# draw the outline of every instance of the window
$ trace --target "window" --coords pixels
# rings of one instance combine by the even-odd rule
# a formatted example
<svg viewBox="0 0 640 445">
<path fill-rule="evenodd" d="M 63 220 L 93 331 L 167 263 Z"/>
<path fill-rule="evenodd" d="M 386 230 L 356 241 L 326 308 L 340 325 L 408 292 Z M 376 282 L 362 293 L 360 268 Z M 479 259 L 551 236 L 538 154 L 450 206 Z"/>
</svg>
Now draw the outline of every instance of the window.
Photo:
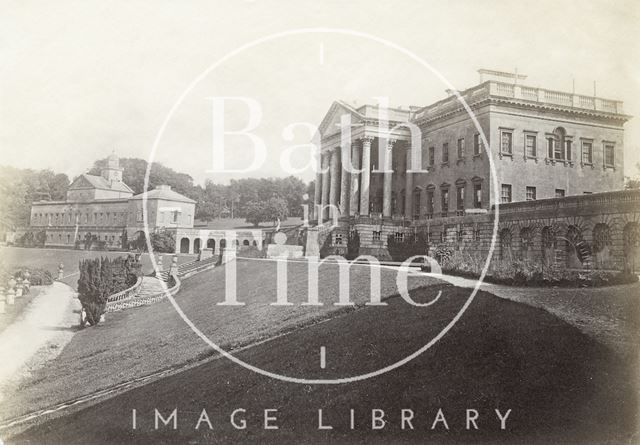
<svg viewBox="0 0 640 445">
<path fill-rule="evenodd" d="M 179 211 L 176 210 L 172 212 L 173 214 L 173 223 L 177 223 L 178 221 L 178 217 Z"/>
<path fill-rule="evenodd" d="M 501 131 L 501 154 L 505 154 L 510 155 L 512 154 L 512 132 L 510 131 Z"/>
<path fill-rule="evenodd" d="M 525 136 L 525 156 L 529 158 L 535 158 L 537 155 L 537 142 L 536 137 L 537 136 L 528 134 L 526 135 Z"/>
<path fill-rule="evenodd" d="M 343 241 L 343 237 L 342 234 L 336 233 L 334 239 L 334 245 L 342 245 Z"/>
<path fill-rule="evenodd" d="M 604 163 L 605 167 L 614 167 L 614 160 L 615 162 L 614 155 L 614 145 L 609 143 L 605 143 L 604 148 Z"/>
<path fill-rule="evenodd" d="M 381 241 L 381 231 L 373 231 L 372 236 L 373 241 Z"/>
<path fill-rule="evenodd" d="M 510 203 L 512 200 L 512 186 L 509 184 L 502 184 L 501 187 L 501 203 Z"/>
<path fill-rule="evenodd" d="M 435 164 L 435 147 L 429 147 L 428 151 L 429 161 L 429 165 L 432 166 Z"/>
<path fill-rule="evenodd" d="M 536 200 L 536 187 L 528 186 L 526 188 L 526 201 L 531 201 Z"/>
<path fill-rule="evenodd" d="M 138 210 L 137 213 L 137 222 L 139 222 L 143 221 L 143 214 L 142 210 Z"/>
<path fill-rule="evenodd" d="M 444 143 L 442 147 L 442 163 L 448 163 L 449 161 L 449 150 L 448 143 Z"/>
<path fill-rule="evenodd" d="M 464 214 L 464 193 L 465 189 L 464 186 L 458 186 L 456 190 L 456 215 L 461 216 Z"/>
<path fill-rule="evenodd" d="M 413 207 L 413 218 L 415 219 L 419 219 L 420 217 L 421 203 L 421 191 L 419 190 L 415 190 L 413 195 L 413 199 L 412 203 Z"/>
<path fill-rule="evenodd" d="M 461 159 L 465 157 L 465 142 L 464 138 L 460 138 L 457 142 L 457 153 L 458 159 Z"/>
<path fill-rule="evenodd" d="M 555 189 L 555 197 L 557 198 L 561 198 L 565 196 L 565 190 L 563 189 Z"/>
<path fill-rule="evenodd" d="M 549 159 L 553 159 L 554 157 L 554 153 L 555 141 L 553 137 L 548 137 L 547 140 L 548 152 L 547 156 Z"/>
<path fill-rule="evenodd" d="M 592 194 L 592 192 L 590 191 L 584 191 L 583 194 L 588 195 Z"/>
<path fill-rule="evenodd" d="M 572 157 L 572 141 L 568 139 L 566 139 L 565 142 L 565 153 L 564 153 L 566 161 L 571 161 Z"/>
<path fill-rule="evenodd" d="M 480 155 L 481 151 L 482 141 L 479 133 L 478 133 L 474 135 L 474 155 Z"/>
<path fill-rule="evenodd" d="M 474 195 L 474 208 L 482 208 L 482 187 L 480 183 L 476 183 L 473 185 Z"/>
<path fill-rule="evenodd" d="M 593 164 L 593 145 L 591 141 L 582 141 L 582 163 L 585 164 L 589 165 Z"/>
<path fill-rule="evenodd" d="M 460 229 L 456 231 L 456 234 L 457 242 L 462 242 L 464 233 L 464 230 L 462 229 Z"/>
<path fill-rule="evenodd" d="M 396 242 L 403 242 L 404 240 L 404 233 L 400 232 L 397 232 L 394 234 L 394 238 Z"/>
<path fill-rule="evenodd" d="M 164 212 L 159 212 L 159 221 L 160 223 L 164 223 Z"/>
<path fill-rule="evenodd" d="M 428 190 L 426 194 L 427 217 L 429 219 L 431 218 L 434 212 L 434 191 L 432 190 Z"/>
<path fill-rule="evenodd" d="M 562 146 L 560 143 L 554 143 L 554 155 L 553 157 L 558 160 L 560 160 L 564 159 L 563 147 Z"/>
<path fill-rule="evenodd" d="M 441 212 L 443 217 L 446 217 L 448 213 L 449 205 L 449 190 L 447 189 L 443 189 L 441 193 Z"/>
</svg>

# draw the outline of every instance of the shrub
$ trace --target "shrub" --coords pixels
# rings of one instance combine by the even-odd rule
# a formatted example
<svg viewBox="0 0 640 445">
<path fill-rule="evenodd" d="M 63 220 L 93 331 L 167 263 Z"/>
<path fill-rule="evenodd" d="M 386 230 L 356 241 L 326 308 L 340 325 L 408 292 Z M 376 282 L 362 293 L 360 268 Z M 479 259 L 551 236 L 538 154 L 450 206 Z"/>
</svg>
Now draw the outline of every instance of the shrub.
<svg viewBox="0 0 640 445">
<path fill-rule="evenodd" d="M 99 258 L 82 260 L 79 264 L 80 276 L 78 282 L 78 289 L 79 299 L 87 315 L 87 320 L 91 326 L 98 324 L 102 315 L 105 311 L 108 297 L 132 286 L 141 274 L 141 264 L 130 255 L 125 258 L 119 257 L 114 259 L 104 258 Z"/>
<path fill-rule="evenodd" d="M 387 239 L 387 248 L 391 257 L 394 261 L 401 262 L 413 256 L 420 255 L 427 255 L 429 248 L 425 236 L 421 232 L 416 234 L 405 234 L 402 241 L 397 241 L 394 235 L 389 235 Z"/>
<path fill-rule="evenodd" d="M 360 240 L 358 231 L 354 229 L 349 232 L 347 240 L 347 247 L 346 260 L 353 260 L 359 256 L 360 244 Z"/>
<path fill-rule="evenodd" d="M 150 241 L 154 252 L 163 253 L 175 253 L 175 238 L 173 234 L 167 231 L 159 231 L 161 232 L 152 233 L 150 236 Z"/>
</svg>

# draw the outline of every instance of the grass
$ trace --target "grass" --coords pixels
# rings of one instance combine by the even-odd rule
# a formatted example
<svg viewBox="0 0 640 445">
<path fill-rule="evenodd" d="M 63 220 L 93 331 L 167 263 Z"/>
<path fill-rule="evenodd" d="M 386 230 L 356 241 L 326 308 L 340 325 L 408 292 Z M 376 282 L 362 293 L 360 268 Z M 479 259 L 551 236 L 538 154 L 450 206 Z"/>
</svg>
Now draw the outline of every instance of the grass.
<svg viewBox="0 0 640 445">
<path fill-rule="evenodd" d="M 578 444 L 637 443 L 637 390 L 634 363 L 622 362 L 615 354 L 543 310 L 507 301 L 481 291 L 464 316 L 440 342 L 413 361 L 384 375 L 351 384 L 314 386 L 289 383 L 258 375 L 221 358 L 119 395 L 65 417 L 57 418 L 13 438 L 13 443 L 279 443 L 524 443 L 529 444 L 574 443 Z M 348 376 L 366 372 L 401 359 L 433 337 L 458 310 L 468 294 L 462 289 L 441 285 L 444 295 L 436 305 L 418 309 L 397 298 L 391 298 L 387 307 L 366 307 L 239 353 L 241 359 L 267 370 L 305 378 Z M 179 429 L 153 430 L 153 414 L 155 407 L 165 415 L 178 407 Z M 246 409 L 247 430 L 234 430 L 229 423 L 229 414 L 238 407 Z M 373 431 L 370 427 L 371 409 L 383 409 L 388 423 L 384 430 Z M 278 430 L 263 429 L 263 410 L 277 408 Z M 400 430 L 400 409 L 413 409 L 415 430 Z M 466 408 L 479 410 L 478 430 L 465 430 Z M 506 431 L 500 430 L 493 411 L 497 408 L 504 412 L 511 409 Z M 430 429 L 438 409 L 442 409 L 450 429 Z M 214 428 L 194 428 L 202 409 L 206 409 Z M 413 290 L 413 299 L 423 302 L 432 298 L 435 288 Z M 328 352 L 326 370 L 318 366 L 318 351 L 321 344 Z M 323 409 L 325 424 L 333 425 L 333 430 L 318 430 L 317 409 Z M 137 430 L 131 429 L 131 409 L 138 411 Z M 349 409 L 355 409 L 356 428 L 349 427 Z"/>
<path fill-rule="evenodd" d="M 123 256 L 129 254 L 125 252 L 97 251 L 72 250 L 68 249 L 34 248 L 7 247 L 0 247 L 0 257 L 2 257 L 3 262 L 10 266 L 36 267 L 45 269 L 50 271 L 55 280 L 58 276 L 58 267 L 61 262 L 64 266 L 64 274 L 65 278 L 62 281 L 75 289 L 77 287 L 78 273 L 78 265 L 80 260 L 89 258 L 104 257 L 114 258 L 119 256 Z M 143 266 L 143 273 L 147 274 L 152 272 L 153 268 L 152 263 L 150 262 L 148 254 L 143 254 L 141 258 Z M 197 257 L 193 255 L 178 255 L 179 263 L 190 261 Z M 163 261 L 166 269 L 170 263 L 170 255 L 163 255 Z"/>
<path fill-rule="evenodd" d="M 79 332 L 56 359 L 32 376 L 34 381 L 47 376 L 36 384 L 26 381 L 22 389 L 6 404 L 0 405 L 0 418 L 4 419 L 83 395 L 106 387 L 160 370 L 180 365 L 211 354 L 211 349 L 190 330 L 167 300 L 152 305 L 107 315 L 106 323 Z M 238 299 L 247 305 L 242 307 L 219 306 L 215 304 L 224 300 L 225 280 L 225 269 L 220 267 L 184 280 L 176 300 L 192 322 L 215 342 L 229 349 L 326 317 L 328 313 L 339 308 L 331 303 L 337 301 L 338 287 L 338 270 L 335 264 L 321 265 L 319 277 L 321 285 L 319 295 L 325 306 L 301 306 L 307 296 L 306 263 L 288 262 L 288 294 L 293 306 L 275 307 L 269 304 L 276 301 L 276 263 L 269 261 L 237 260 Z M 351 301 L 361 304 L 369 300 L 369 269 L 365 266 L 353 266 L 351 276 Z M 395 294 L 395 271 L 382 269 L 381 295 L 388 296 Z M 430 278 L 411 278 L 410 286 L 430 285 L 438 281 Z"/>
</svg>

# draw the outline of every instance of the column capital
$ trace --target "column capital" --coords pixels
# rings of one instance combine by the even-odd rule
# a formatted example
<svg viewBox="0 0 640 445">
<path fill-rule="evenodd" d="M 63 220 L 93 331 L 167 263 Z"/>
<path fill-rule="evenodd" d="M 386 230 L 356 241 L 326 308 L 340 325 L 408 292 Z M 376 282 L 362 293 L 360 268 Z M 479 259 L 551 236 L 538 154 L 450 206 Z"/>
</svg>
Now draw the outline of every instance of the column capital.
<svg viewBox="0 0 640 445">
<path fill-rule="evenodd" d="M 357 139 L 362 143 L 366 142 L 370 143 L 376 138 L 373 136 L 363 136 Z"/>
</svg>

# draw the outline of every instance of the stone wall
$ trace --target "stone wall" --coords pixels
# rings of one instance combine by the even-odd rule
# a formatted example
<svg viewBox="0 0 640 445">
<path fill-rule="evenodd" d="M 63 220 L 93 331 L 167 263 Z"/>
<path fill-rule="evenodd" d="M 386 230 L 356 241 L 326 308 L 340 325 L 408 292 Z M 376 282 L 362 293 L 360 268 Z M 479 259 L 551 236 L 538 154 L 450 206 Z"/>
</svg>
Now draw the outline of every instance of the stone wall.
<svg viewBox="0 0 640 445">
<path fill-rule="evenodd" d="M 453 249 L 487 257 L 492 243 L 496 213 L 498 217 L 493 257 L 499 259 L 524 259 L 551 262 L 571 268 L 594 268 L 612 270 L 623 270 L 626 265 L 640 271 L 640 190 L 625 190 L 621 191 L 504 204 L 484 214 L 472 214 L 443 218 L 437 218 L 423 222 L 398 221 L 372 218 L 341 220 L 339 226 L 333 229 L 327 247 L 331 254 L 345 254 L 348 230 L 355 228 L 360 236 L 360 253 L 374 255 L 382 259 L 389 259 L 386 247 L 388 235 L 409 234 L 419 231 L 425 234 L 431 248 L 445 243 Z M 586 248 L 590 254 L 584 256 L 578 251 Z"/>
</svg>

